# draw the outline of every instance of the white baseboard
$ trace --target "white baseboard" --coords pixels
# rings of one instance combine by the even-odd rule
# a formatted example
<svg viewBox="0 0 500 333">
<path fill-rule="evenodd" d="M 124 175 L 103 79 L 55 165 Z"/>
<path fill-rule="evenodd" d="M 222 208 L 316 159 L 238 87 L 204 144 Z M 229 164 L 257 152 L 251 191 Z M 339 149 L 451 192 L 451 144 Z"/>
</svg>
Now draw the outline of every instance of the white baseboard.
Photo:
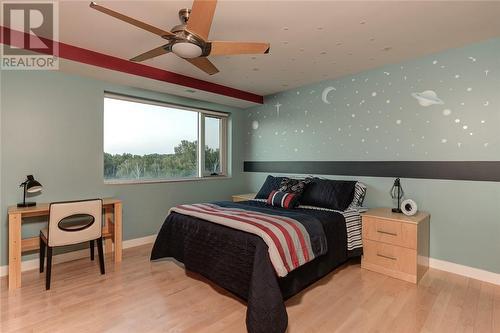
<svg viewBox="0 0 500 333">
<path fill-rule="evenodd" d="M 432 258 L 429 258 L 429 266 L 432 268 L 445 271 L 490 283 L 500 285 L 500 274 L 472 267 Z M 87 249 L 60 254 L 54 256 L 53 261 L 54 264 L 65 262 L 88 257 L 88 249 Z M 156 238 L 156 235 L 147 236 L 123 241 L 122 247 L 125 249 L 153 243 Z M 38 259 L 22 261 L 21 271 L 25 271 L 39 268 L 38 267 L 39 263 Z M 8 265 L 0 266 L 0 277 L 8 275 Z"/>
<path fill-rule="evenodd" d="M 153 235 L 146 236 L 144 237 L 127 240 L 123 242 L 123 249 L 125 249 L 135 247 L 152 243 L 156 240 L 157 235 L 155 234 Z"/>
<path fill-rule="evenodd" d="M 82 250 L 73 251 L 56 255 L 54 255 L 53 260 L 53 264 L 61 263 L 79 259 L 84 258 L 89 256 L 89 249 L 84 249 Z M 156 235 L 147 236 L 123 241 L 122 248 L 125 249 L 153 243 L 156 239 Z M 38 269 L 39 265 L 39 259 L 37 258 L 35 259 L 22 261 L 21 267 L 21 271 L 26 271 L 36 269 Z M 8 275 L 8 265 L 0 266 L 0 277 Z"/>
<path fill-rule="evenodd" d="M 450 262 L 432 258 L 429 258 L 429 266 L 432 268 L 464 276 L 478 280 L 498 285 L 500 285 L 500 274 L 468 266 L 466 266 Z"/>
</svg>

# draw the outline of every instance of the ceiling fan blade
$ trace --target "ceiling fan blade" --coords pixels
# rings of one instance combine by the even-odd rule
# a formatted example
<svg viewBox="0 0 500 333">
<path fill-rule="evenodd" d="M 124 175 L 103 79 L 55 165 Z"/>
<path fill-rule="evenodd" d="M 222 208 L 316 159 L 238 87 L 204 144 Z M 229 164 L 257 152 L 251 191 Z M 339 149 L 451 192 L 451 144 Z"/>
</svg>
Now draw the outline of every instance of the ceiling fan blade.
<svg viewBox="0 0 500 333">
<path fill-rule="evenodd" d="M 270 43 L 250 42 L 242 42 L 220 41 L 211 41 L 211 50 L 210 55 L 227 55 L 250 54 L 265 54 L 269 53 L 270 47 Z"/>
<path fill-rule="evenodd" d="M 170 36 L 175 36 L 171 32 L 161 29 L 127 16 L 112 10 L 99 5 L 94 2 L 90 2 L 90 7 L 103 13 L 111 16 L 145 30 L 151 32 L 164 38 L 168 38 Z"/>
<path fill-rule="evenodd" d="M 131 59 L 130 60 L 130 61 L 139 62 L 143 61 L 162 55 L 170 52 L 167 48 L 168 44 L 161 46 L 141 54 Z"/>
<path fill-rule="evenodd" d="M 187 25 L 187 30 L 194 33 L 206 41 L 208 39 L 208 35 L 210 30 L 215 11 L 217 0 L 194 0 L 189 18 Z"/>
<path fill-rule="evenodd" d="M 211 61 L 205 57 L 196 57 L 198 58 L 194 58 L 190 59 L 186 58 L 184 59 L 189 62 L 203 71 L 208 74 L 211 75 L 218 73 L 219 71 Z"/>
</svg>

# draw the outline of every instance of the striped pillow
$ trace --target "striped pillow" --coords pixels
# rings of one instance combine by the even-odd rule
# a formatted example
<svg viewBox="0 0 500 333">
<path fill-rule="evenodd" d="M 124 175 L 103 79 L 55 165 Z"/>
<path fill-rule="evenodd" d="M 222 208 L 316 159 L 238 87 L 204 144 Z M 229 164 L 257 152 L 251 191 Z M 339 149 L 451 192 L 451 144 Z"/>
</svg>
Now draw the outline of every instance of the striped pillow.
<svg viewBox="0 0 500 333">
<path fill-rule="evenodd" d="M 366 185 L 360 182 L 356 182 L 355 187 L 353 200 L 349 206 L 349 208 L 354 208 L 362 206 L 364 199 L 366 195 L 367 188 Z"/>
<path fill-rule="evenodd" d="M 278 207 L 289 209 L 297 207 L 299 203 L 298 198 L 299 200 L 299 195 L 292 193 L 288 193 L 276 190 L 271 192 L 267 200 L 267 204 Z"/>
</svg>

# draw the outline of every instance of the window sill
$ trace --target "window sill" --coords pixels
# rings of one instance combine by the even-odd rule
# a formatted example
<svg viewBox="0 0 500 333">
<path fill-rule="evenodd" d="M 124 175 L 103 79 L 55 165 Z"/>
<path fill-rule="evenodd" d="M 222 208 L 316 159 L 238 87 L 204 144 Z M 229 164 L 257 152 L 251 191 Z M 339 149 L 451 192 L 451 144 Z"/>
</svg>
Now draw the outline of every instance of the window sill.
<svg viewBox="0 0 500 333">
<path fill-rule="evenodd" d="M 218 176 L 194 177 L 190 178 L 170 179 L 150 179 L 130 180 L 126 179 L 122 180 L 118 179 L 114 180 L 104 180 L 104 185 L 122 185 L 145 184 L 168 183 L 191 182 L 195 182 L 209 180 L 220 180 L 231 179 L 231 176 L 223 175 Z"/>
</svg>

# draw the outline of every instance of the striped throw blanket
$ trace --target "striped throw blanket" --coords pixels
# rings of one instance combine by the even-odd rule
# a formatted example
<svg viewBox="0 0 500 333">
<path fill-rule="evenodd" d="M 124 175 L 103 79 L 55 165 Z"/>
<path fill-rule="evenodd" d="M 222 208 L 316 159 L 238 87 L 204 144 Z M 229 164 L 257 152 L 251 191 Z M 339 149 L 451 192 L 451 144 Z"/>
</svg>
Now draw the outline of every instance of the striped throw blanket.
<svg viewBox="0 0 500 333">
<path fill-rule="evenodd" d="M 326 239 L 320 222 L 304 214 L 279 212 L 268 209 L 244 207 L 245 209 L 228 204 L 224 207 L 211 203 L 201 203 L 203 204 L 179 205 L 169 211 L 198 218 L 239 230 L 257 235 L 267 244 L 270 259 L 278 276 L 285 277 L 289 272 L 323 254 L 327 251 Z"/>
</svg>

